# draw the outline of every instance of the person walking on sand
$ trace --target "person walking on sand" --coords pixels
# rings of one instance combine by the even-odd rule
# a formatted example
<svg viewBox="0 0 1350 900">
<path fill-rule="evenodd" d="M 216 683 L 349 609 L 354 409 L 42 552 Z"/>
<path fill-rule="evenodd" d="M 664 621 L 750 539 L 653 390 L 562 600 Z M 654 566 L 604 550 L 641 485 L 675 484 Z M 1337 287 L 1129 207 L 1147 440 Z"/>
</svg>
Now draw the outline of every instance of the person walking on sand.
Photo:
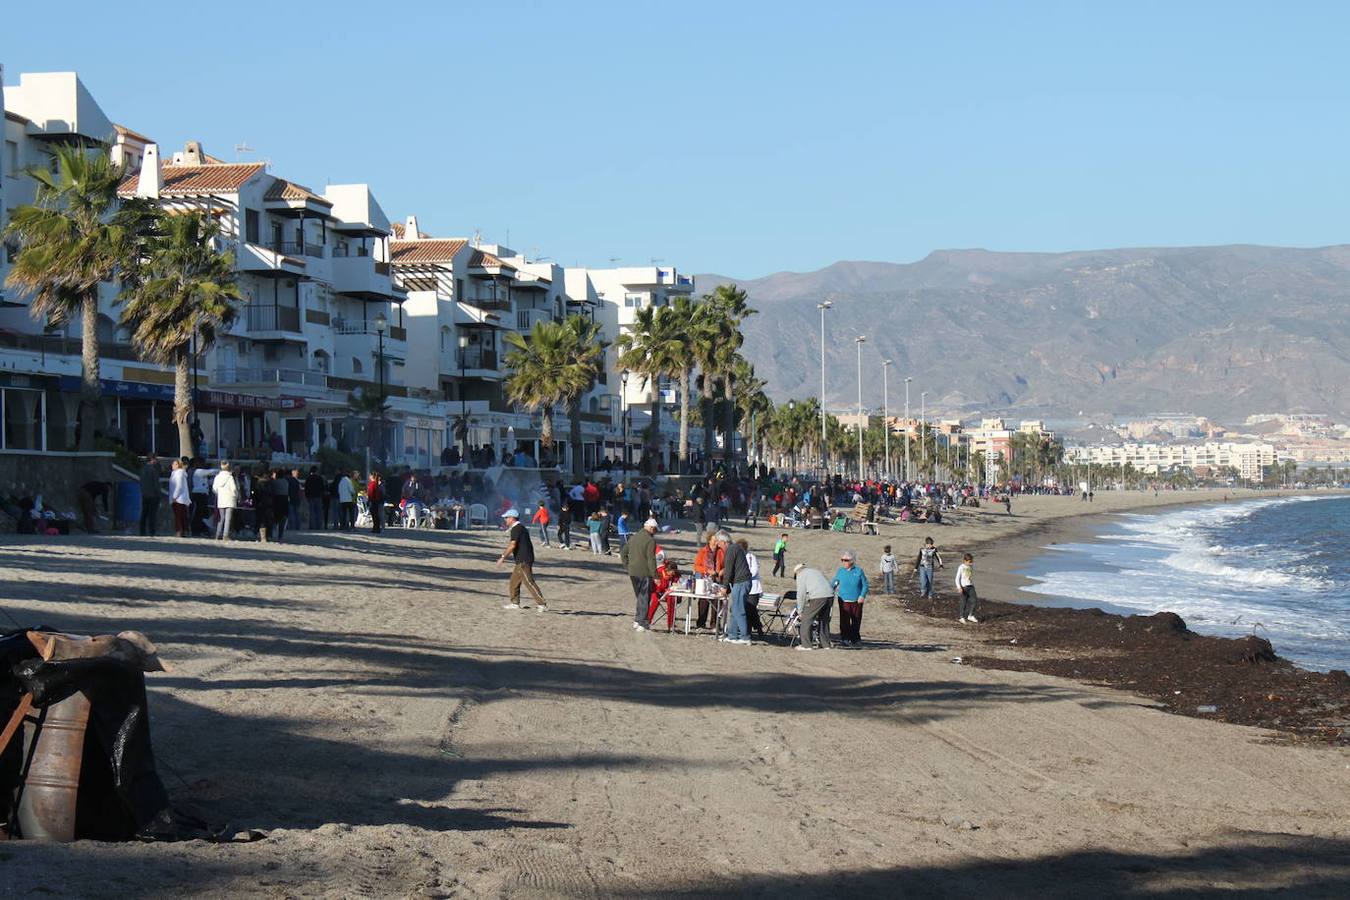
<svg viewBox="0 0 1350 900">
<path fill-rule="evenodd" d="M 823 573 L 802 563 L 794 567 L 798 613 L 799 643 L 796 650 L 813 650 L 812 627 L 818 625 L 817 641 L 821 649 L 830 649 L 829 626 L 831 608 L 834 601 L 834 589 Z"/>
<path fill-rule="evenodd" d="M 972 554 L 966 553 L 963 557 L 963 561 L 958 569 L 955 583 L 961 593 L 959 621 L 966 624 L 977 624 L 979 620 L 974 615 L 978 599 L 975 586 Z"/>
<path fill-rule="evenodd" d="M 191 504 L 190 488 L 187 468 L 184 460 L 175 460 L 172 464 L 169 482 L 169 494 L 176 535 L 181 538 L 190 535 L 190 523 L 189 519 Z"/>
<path fill-rule="evenodd" d="M 649 611 L 653 578 L 657 577 L 656 543 L 654 536 L 659 526 L 655 519 L 647 519 L 642 528 L 624 542 L 620 549 L 620 558 L 630 579 L 635 599 L 634 631 L 650 631 Z"/>
<path fill-rule="evenodd" d="M 833 585 L 839 599 L 841 643 L 847 647 L 861 647 L 860 629 L 863 605 L 868 592 L 868 583 L 865 575 L 856 564 L 856 556 L 853 551 L 844 551 L 840 557 L 841 565 L 835 574 Z"/>
<path fill-rule="evenodd" d="M 776 577 L 786 577 L 786 554 L 788 543 L 788 534 L 783 532 L 773 546 L 772 554 L 774 561 L 773 569 L 771 574 Z"/>
<path fill-rule="evenodd" d="M 232 533 L 236 511 L 239 506 L 239 488 L 228 461 L 222 461 L 219 471 L 213 479 L 211 487 L 216 496 L 216 504 L 218 515 L 216 534 L 216 540 L 232 540 Z"/>
<path fill-rule="evenodd" d="M 879 570 L 883 578 L 886 595 L 895 595 L 895 575 L 897 567 L 897 559 L 892 553 L 891 545 L 885 545 L 879 561 Z"/>
<path fill-rule="evenodd" d="M 503 609 L 523 609 L 520 600 L 521 585 L 527 587 L 536 602 L 536 612 L 543 613 L 547 608 L 547 603 L 533 576 L 534 552 L 528 529 L 519 519 L 519 511 L 513 507 L 501 514 L 508 528 L 508 545 L 497 561 L 497 567 L 501 566 L 509 556 L 515 561 L 508 583 L 508 600 Z"/>
<path fill-rule="evenodd" d="M 157 459 L 153 454 L 146 459 L 139 478 L 141 489 L 141 513 L 139 523 L 140 536 L 156 536 L 159 505 L 162 494 L 160 483 L 160 474 Z"/>
<path fill-rule="evenodd" d="M 571 527 L 573 519 L 572 506 L 573 502 L 568 496 L 562 499 L 558 518 L 557 533 L 558 542 L 562 549 L 571 551 Z"/>
<path fill-rule="evenodd" d="M 538 504 L 537 508 L 531 520 L 532 524 L 537 525 L 542 545 L 546 547 L 550 546 L 549 536 L 550 514 L 546 501 L 540 500 Z"/>
<path fill-rule="evenodd" d="M 934 600 L 935 590 L 935 582 L 934 575 L 935 569 L 945 568 L 939 551 L 932 537 L 927 537 L 915 560 L 914 569 L 919 578 L 920 595 L 922 599 Z"/>
</svg>

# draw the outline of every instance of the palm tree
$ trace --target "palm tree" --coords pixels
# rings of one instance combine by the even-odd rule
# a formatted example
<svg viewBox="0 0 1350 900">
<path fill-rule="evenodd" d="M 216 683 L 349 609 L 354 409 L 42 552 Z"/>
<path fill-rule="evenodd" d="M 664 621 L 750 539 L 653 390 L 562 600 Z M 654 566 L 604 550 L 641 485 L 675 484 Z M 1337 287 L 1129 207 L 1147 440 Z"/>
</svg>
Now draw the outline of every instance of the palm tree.
<svg viewBox="0 0 1350 900">
<path fill-rule="evenodd" d="M 663 377 L 678 375 L 680 379 L 681 416 L 680 437 L 680 459 L 682 464 L 688 461 L 688 378 L 692 363 L 688 348 L 688 335 L 682 298 L 677 298 L 672 306 L 638 308 L 629 330 L 619 336 L 615 343 L 618 353 L 618 365 L 641 376 L 643 388 L 650 384 L 657 388 L 652 408 L 652 420 L 644 435 L 643 470 L 651 474 L 660 438 L 660 382 Z"/>
<path fill-rule="evenodd" d="M 101 403 L 98 319 L 100 284 L 131 274 L 142 254 L 141 247 L 152 208 L 148 201 L 118 202 L 117 189 L 124 172 L 101 150 L 82 144 L 55 148 L 56 171 L 34 166 L 26 172 L 37 184 L 35 203 L 14 209 L 5 236 L 18 238 L 21 248 L 7 279 L 8 285 L 33 293 L 31 315 L 53 325 L 63 324 L 79 314 L 82 332 L 82 375 L 79 418 L 79 449 L 93 449 L 95 429 L 101 425 Z"/>
<path fill-rule="evenodd" d="M 174 420 L 178 427 L 180 456 L 195 456 L 190 426 L 195 412 L 190 380 L 190 367 L 195 335 L 198 354 L 212 347 L 219 332 L 227 328 L 237 316 L 237 303 L 241 301 L 232 261 L 215 248 L 220 228 L 200 212 L 163 216 L 159 235 L 150 241 L 137 281 L 122 293 L 122 322 L 130 328 L 142 357 L 161 364 L 175 366 Z"/>
<path fill-rule="evenodd" d="M 753 365 L 742 358 L 738 360 L 734 375 L 735 407 L 734 414 L 738 414 L 742 423 L 750 422 L 749 442 L 759 451 L 759 437 L 766 424 L 766 418 L 773 407 L 764 390 L 768 383 L 756 377 Z"/>
<path fill-rule="evenodd" d="M 580 402 L 585 393 L 591 390 L 604 366 L 605 343 L 600 338 L 602 327 L 584 315 L 573 314 L 562 323 L 570 333 L 568 338 L 571 348 L 572 365 L 578 367 L 577 375 L 585 375 L 585 379 L 577 378 L 569 383 L 570 390 L 561 399 L 566 407 L 569 421 L 569 440 L 572 450 L 572 474 L 579 479 L 584 475 L 583 457 L 581 451 L 582 436 L 580 416 Z"/>
<path fill-rule="evenodd" d="M 555 406 L 560 403 L 575 404 L 593 385 L 599 369 L 602 347 L 593 342 L 597 330 L 584 320 L 576 323 L 543 320 L 535 323 L 528 336 L 508 331 L 505 340 L 512 349 L 505 362 L 513 371 L 505 385 L 508 398 L 530 409 L 542 411 L 541 442 L 547 448 L 554 443 L 553 426 Z"/>
<path fill-rule="evenodd" d="M 734 284 L 718 286 L 711 295 L 712 305 L 717 308 L 728 326 L 729 339 L 725 344 L 719 359 L 724 399 L 730 401 L 735 393 L 735 382 L 740 370 L 739 365 L 745 362 L 738 352 L 745 342 L 741 328 L 745 318 L 758 312 L 748 306 L 748 294 Z M 734 453 L 735 405 L 729 403 L 726 410 L 724 452 L 724 462 L 730 467 Z"/>
</svg>

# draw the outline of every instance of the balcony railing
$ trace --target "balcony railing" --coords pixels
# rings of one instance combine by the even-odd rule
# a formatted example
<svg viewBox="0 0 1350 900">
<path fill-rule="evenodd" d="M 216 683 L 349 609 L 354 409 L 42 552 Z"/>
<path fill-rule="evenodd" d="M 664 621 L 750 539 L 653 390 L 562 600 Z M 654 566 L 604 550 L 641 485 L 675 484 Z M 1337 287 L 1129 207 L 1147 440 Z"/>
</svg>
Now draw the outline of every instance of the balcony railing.
<svg viewBox="0 0 1350 900">
<path fill-rule="evenodd" d="M 249 331 L 282 331 L 296 333 L 301 332 L 300 319 L 300 312 L 298 308 L 271 306 L 247 306 L 246 311 L 246 323 Z"/>
<path fill-rule="evenodd" d="M 287 384 L 326 387 L 328 374 L 320 370 L 307 370 L 280 368 L 232 368 L 230 369 L 219 369 L 214 372 L 211 379 L 213 384 Z"/>
<path fill-rule="evenodd" d="M 338 318 L 333 320 L 332 328 L 335 334 L 344 335 L 364 335 L 377 336 L 378 333 L 373 323 L 348 320 Z M 405 327 L 389 325 L 386 331 L 386 337 L 391 340 L 406 341 L 407 337 L 407 331 Z"/>
<path fill-rule="evenodd" d="M 82 352 L 82 341 L 77 338 L 69 338 L 59 335 L 38 335 L 17 333 L 6 330 L 0 330 L 0 349 L 22 350 L 42 354 L 80 356 Z M 125 361 L 134 361 L 142 359 L 135 345 L 104 340 L 99 342 L 99 354 L 101 358 Z"/>
<path fill-rule="evenodd" d="M 496 310 L 507 311 L 511 309 L 511 304 L 510 300 L 506 298 L 478 297 L 467 297 L 462 299 L 463 302 L 476 308 L 486 310 Z"/>
<path fill-rule="evenodd" d="M 324 246 L 298 241 L 269 241 L 262 245 L 275 252 L 283 255 L 294 256 L 304 256 L 316 258 L 324 258 Z"/>
<path fill-rule="evenodd" d="M 496 370 L 498 366 L 498 355 L 495 350 L 471 348 L 460 351 L 460 366 L 465 369 L 477 369 Z"/>
<path fill-rule="evenodd" d="M 339 245 L 333 248 L 332 254 L 334 258 L 357 258 L 370 256 L 370 252 L 369 248 L 359 245 L 349 245 L 345 246 Z"/>
</svg>

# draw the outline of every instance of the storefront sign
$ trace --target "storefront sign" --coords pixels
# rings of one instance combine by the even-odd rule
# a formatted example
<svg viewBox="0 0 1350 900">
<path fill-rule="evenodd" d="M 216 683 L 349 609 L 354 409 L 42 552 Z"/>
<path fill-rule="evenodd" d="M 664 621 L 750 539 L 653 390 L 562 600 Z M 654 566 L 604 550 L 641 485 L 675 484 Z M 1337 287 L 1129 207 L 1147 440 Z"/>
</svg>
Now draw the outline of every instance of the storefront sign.
<svg viewBox="0 0 1350 900">
<path fill-rule="evenodd" d="M 260 411 L 277 410 L 294 410 L 303 409 L 305 405 L 305 398 L 287 397 L 264 397 L 214 390 L 199 391 L 201 405 L 205 408 Z"/>
<path fill-rule="evenodd" d="M 100 379 L 101 395 L 136 399 L 167 400 L 172 401 L 174 397 L 174 387 L 170 385 L 161 385 L 105 379 Z M 59 390 L 77 393 L 81 388 L 81 379 L 77 376 L 60 376 L 58 383 Z"/>
</svg>

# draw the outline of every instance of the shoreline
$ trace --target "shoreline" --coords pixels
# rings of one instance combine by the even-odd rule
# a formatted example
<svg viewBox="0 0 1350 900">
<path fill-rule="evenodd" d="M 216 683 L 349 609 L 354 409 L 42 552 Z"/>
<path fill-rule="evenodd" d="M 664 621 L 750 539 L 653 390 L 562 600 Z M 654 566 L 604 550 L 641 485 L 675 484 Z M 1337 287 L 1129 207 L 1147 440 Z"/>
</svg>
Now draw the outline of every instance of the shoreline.
<svg viewBox="0 0 1350 900">
<path fill-rule="evenodd" d="M 1272 729 L 1292 737 L 1350 746 L 1350 679 L 1343 668 L 1325 673 L 1306 669 L 1278 654 L 1280 648 L 1257 636 L 1227 637 L 1191 631 L 1182 618 L 1164 608 L 1151 613 L 1082 602 L 1062 606 L 1036 602 L 1021 589 L 1035 582 L 1017 571 L 1060 544 L 1098 541 L 1100 528 L 1122 513 L 1153 514 L 1199 504 L 1225 504 L 1219 498 L 1198 497 L 1175 502 L 1043 519 L 1006 536 L 987 538 L 958 549 L 976 554 L 981 590 L 980 654 L 965 661 L 978 667 L 1065 676 L 1087 684 L 1102 685 L 1144 694 L 1174 713 Z M 1228 504 L 1267 498 L 1302 496 L 1348 496 L 1347 492 L 1278 491 L 1229 496 Z M 942 601 L 934 604 L 909 604 L 913 611 L 936 618 L 951 618 Z"/>
</svg>

